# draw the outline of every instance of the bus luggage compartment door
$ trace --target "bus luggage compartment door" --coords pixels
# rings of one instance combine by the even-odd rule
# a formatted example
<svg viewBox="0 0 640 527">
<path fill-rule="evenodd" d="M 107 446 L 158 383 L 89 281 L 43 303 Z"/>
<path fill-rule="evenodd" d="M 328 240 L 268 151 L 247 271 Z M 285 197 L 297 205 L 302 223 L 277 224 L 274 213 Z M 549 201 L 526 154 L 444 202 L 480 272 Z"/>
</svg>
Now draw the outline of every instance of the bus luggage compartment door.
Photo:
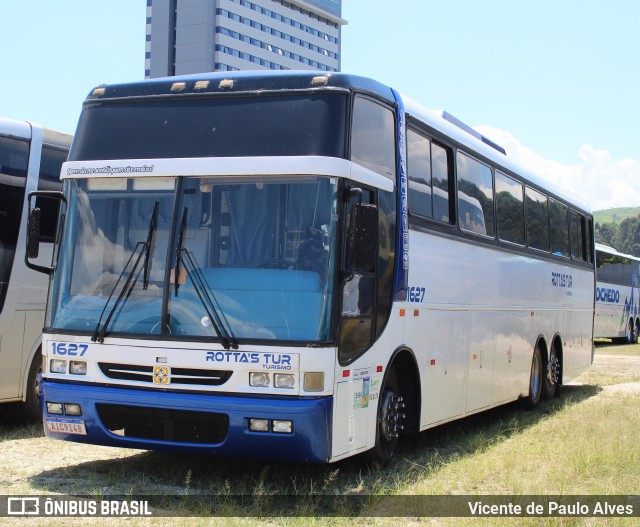
<svg viewBox="0 0 640 527">
<path fill-rule="evenodd" d="M 337 386 L 334 410 L 333 431 L 333 447 L 332 458 L 366 447 L 368 411 L 368 398 L 369 378 L 359 378 L 350 381 L 339 382 Z"/>
</svg>

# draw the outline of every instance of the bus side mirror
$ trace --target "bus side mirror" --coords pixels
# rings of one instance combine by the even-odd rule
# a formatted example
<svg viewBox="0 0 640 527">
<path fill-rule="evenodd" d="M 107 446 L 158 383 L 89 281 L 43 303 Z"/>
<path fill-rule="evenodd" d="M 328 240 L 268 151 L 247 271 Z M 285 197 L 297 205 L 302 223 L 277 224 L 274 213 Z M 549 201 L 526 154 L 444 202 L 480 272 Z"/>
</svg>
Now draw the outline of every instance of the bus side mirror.
<svg viewBox="0 0 640 527">
<path fill-rule="evenodd" d="M 357 204 L 353 206 L 351 213 L 349 235 L 349 253 L 351 256 L 351 266 L 354 271 L 368 271 L 374 268 L 376 261 L 378 245 L 378 209 L 376 205 L 370 204 Z"/>
<path fill-rule="evenodd" d="M 37 207 L 30 211 L 28 219 L 27 234 L 27 255 L 29 259 L 36 259 L 39 255 L 41 224 L 41 209 Z"/>
<path fill-rule="evenodd" d="M 49 275 L 53 272 L 53 266 L 45 266 L 32 263 L 29 259 L 37 259 L 40 253 L 42 212 L 40 207 L 37 206 L 32 208 L 32 199 L 39 198 L 53 200 L 67 204 L 67 200 L 61 192 L 53 191 L 35 191 L 29 193 L 28 200 L 28 210 L 27 229 L 25 259 L 25 265 L 30 269 Z M 59 216 L 63 224 L 62 218 L 65 216 Z"/>
</svg>

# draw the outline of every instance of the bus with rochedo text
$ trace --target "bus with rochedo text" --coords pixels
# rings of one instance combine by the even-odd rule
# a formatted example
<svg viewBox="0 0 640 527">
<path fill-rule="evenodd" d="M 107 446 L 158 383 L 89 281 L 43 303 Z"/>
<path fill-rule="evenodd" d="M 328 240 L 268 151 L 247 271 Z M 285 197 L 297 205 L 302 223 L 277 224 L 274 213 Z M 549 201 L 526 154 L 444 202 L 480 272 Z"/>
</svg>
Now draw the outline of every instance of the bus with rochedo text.
<svg viewBox="0 0 640 527">
<path fill-rule="evenodd" d="M 640 332 L 640 289 L 638 279 L 640 272 L 640 259 L 631 255 L 621 253 L 611 247 L 596 242 L 595 246 L 596 258 L 596 279 L 594 333 L 594 338 L 608 338 L 618 343 L 632 344 L 637 343 Z"/>
<path fill-rule="evenodd" d="M 39 419 L 41 415 L 38 394 L 38 375 L 41 365 L 40 343 L 44 317 L 48 282 L 45 276 L 28 268 L 25 264 L 24 251 L 27 223 L 27 208 L 25 204 L 29 192 L 37 190 L 59 191 L 63 186 L 59 179 L 61 166 L 66 159 L 72 136 L 47 129 L 35 123 L 0 118 L 0 376 L 0 402 L 20 402 L 28 419 Z M 41 233 L 43 248 L 39 263 L 49 265 L 57 215 L 56 203 L 40 201 L 39 205 L 42 212 L 43 226 Z"/>
<path fill-rule="evenodd" d="M 42 403 L 45 432 L 52 438 L 102 445 L 303 462 L 332 462 L 365 452 L 375 461 L 389 462 L 400 437 L 519 399 L 533 407 L 590 366 L 593 352 L 594 257 L 592 217 L 586 204 L 515 165 L 499 146 L 446 113 L 432 112 L 375 80 L 344 74 L 263 71 L 216 73 L 98 86 L 86 98 L 69 158 L 62 168 L 61 215 L 50 273 L 52 277 L 43 341 Z M 30 232 L 38 233 L 37 206 Z M 29 244 L 29 255 L 38 252 L 36 242 Z"/>
</svg>

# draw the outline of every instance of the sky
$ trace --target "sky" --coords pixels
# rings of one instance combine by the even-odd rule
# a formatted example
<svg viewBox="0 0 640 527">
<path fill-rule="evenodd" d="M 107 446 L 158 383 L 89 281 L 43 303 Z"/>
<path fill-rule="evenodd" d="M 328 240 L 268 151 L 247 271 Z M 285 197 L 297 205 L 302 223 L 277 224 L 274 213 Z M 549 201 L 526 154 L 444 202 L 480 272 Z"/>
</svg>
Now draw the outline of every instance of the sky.
<svg viewBox="0 0 640 527">
<path fill-rule="evenodd" d="M 531 3 L 512 0 L 459 0 L 455 2 L 424 0 L 343 0 L 343 18 L 348 21 L 342 32 L 342 71 L 375 78 L 432 109 L 447 111 L 503 146 L 511 158 L 587 201 L 593 210 L 640 205 L 640 22 L 640 2 L 633 0 L 537 0 Z M 32 121 L 73 134 L 85 96 L 95 85 L 143 79 L 147 0 L 110 0 L 104 3 L 85 0 L 0 0 L 0 116 Z"/>
</svg>

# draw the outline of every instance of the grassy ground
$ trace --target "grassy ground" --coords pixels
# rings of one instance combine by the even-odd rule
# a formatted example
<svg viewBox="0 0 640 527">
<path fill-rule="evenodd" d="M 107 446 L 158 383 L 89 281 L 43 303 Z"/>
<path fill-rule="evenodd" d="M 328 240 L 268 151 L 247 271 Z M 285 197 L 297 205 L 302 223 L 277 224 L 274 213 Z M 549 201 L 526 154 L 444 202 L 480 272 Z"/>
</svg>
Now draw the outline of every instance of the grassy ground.
<svg viewBox="0 0 640 527">
<path fill-rule="evenodd" d="M 387 496 L 438 495 L 443 494 L 480 495 L 495 494 L 518 495 L 640 494 L 640 346 L 611 346 L 599 342 L 593 367 L 574 383 L 563 388 L 561 397 L 543 403 L 535 411 L 524 411 L 513 404 L 413 436 L 404 437 L 393 462 L 386 469 L 367 466 L 358 458 L 330 465 L 306 466 L 242 461 L 107 448 L 52 441 L 43 436 L 39 425 L 23 426 L 6 422 L 0 427 L 0 494 L 159 495 L 155 503 L 176 516 L 207 512 L 207 501 L 197 495 L 249 495 L 248 500 L 240 505 L 230 498 L 220 511 L 232 517 L 205 518 L 102 519 L 100 525 L 296 525 L 442 525 L 474 524 L 499 525 L 634 525 L 634 520 L 585 518 L 563 519 L 535 519 L 386 518 L 389 514 L 405 515 L 401 501 L 382 501 Z M 341 497 L 347 497 L 342 506 L 353 511 L 351 496 L 372 496 L 359 513 L 383 516 L 319 518 L 325 511 L 322 495 L 336 496 L 339 511 Z M 70 519 L 30 519 L 29 525 L 77 525 L 88 520 Z M 294 496 L 288 504 L 276 501 L 272 495 Z M 175 496 L 190 496 L 191 500 L 181 503 Z M 284 516 L 254 518 L 259 513 Z M 289 517 L 291 511 L 308 516 Z"/>
</svg>

